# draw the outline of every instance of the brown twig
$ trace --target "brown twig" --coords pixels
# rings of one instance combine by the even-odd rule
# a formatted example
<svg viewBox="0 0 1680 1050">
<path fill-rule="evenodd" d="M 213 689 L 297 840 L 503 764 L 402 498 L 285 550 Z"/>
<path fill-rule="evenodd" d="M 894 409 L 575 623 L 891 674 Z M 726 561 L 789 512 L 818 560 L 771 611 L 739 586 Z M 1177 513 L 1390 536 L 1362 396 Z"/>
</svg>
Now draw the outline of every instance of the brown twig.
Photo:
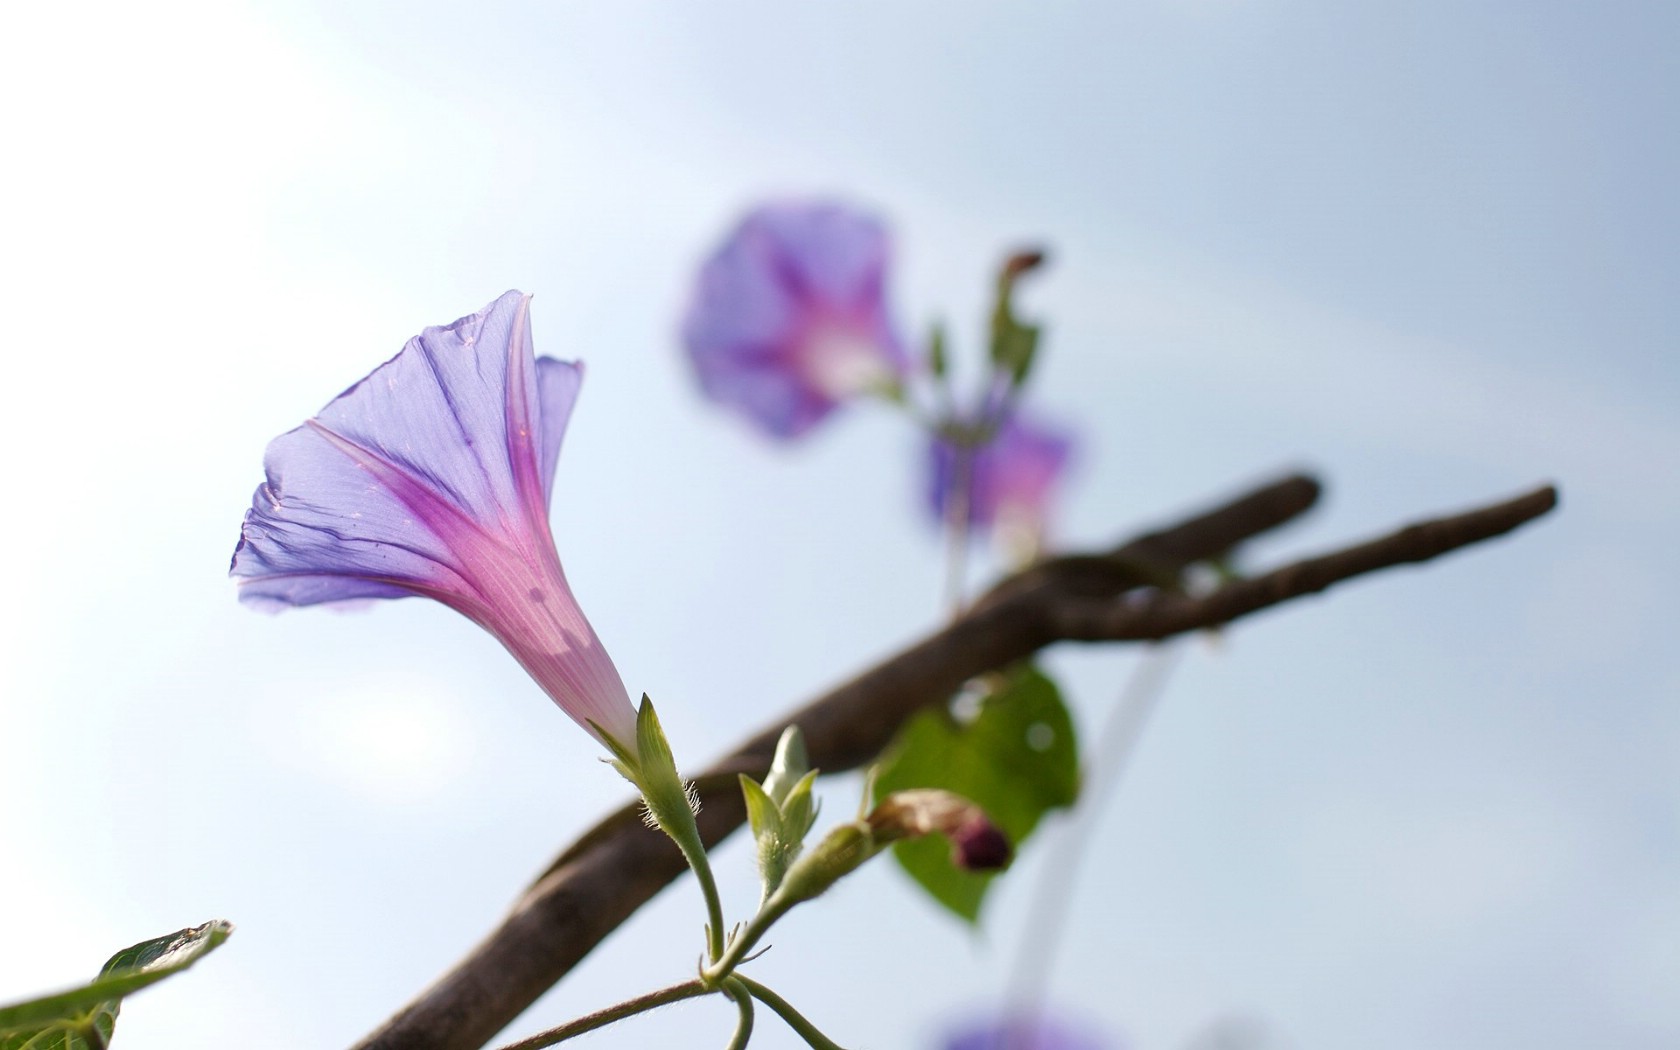
<svg viewBox="0 0 1680 1050">
<path fill-rule="evenodd" d="M 696 778 L 703 802 L 699 826 L 708 845 L 714 845 L 742 824 L 745 810 L 734 774 L 764 772 L 782 727 L 797 723 L 805 734 L 813 766 L 830 773 L 862 765 L 880 753 L 906 719 L 924 707 L 941 703 L 977 674 L 1007 666 L 1058 640 L 1109 641 L 1156 639 L 1221 624 L 1365 573 L 1429 558 L 1509 532 L 1555 507 L 1557 492 L 1548 486 L 1513 500 L 1410 526 L 1375 540 L 1191 596 L 1177 586 L 1186 566 L 1222 555 L 1246 540 L 1293 519 L 1315 503 L 1320 487 L 1310 478 L 1293 475 L 1202 514 L 1140 537 L 1110 552 L 1052 559 L 1001 582 L 952 623 L 764 729 Z M 355 1050 L 472 1050 L 482 1045 L 562 977 L 596 944 L 686 868 L 670 841 L 644 827 L 629 806 L 585 833 L 524 893 L 504 922 L 442 978 L 356 1046 Z"/>
</svg>

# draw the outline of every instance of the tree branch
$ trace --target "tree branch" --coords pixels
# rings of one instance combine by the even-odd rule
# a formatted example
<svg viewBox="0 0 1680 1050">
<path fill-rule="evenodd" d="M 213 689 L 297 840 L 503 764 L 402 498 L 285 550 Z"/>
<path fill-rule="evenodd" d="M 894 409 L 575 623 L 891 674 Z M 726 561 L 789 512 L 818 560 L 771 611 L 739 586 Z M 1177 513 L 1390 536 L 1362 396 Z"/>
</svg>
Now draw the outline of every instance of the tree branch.
<svg viewBox="0 0 1680 1050">
<path fill-rule="evenodd" d="M 695 779 L 703 801 L 699 822 L 707 846 L 715 845 L 744 822 L 744 805 L 735 779 L 738 771 L 762 775 L 786 724 L 802 727 L 813 766 L 831 774 L 869 762 L 890 742 L 900 725 L 921 708 L 945 702 L 971 677 L 1015 663 L 1054 642 L 1157 639 L 1222 624 L 1372 571 L 1431 558 L 1503 534 L 1553 509 L 1558 496 L 1549 486 L 1505 502 L 1413 525 L 1384 537 L 1193 595 L 1178 586 L 1185 567 L 1224 554 L 1247 539 L 1290 521 L 1316 503 L 1320 485 L 1309 477 L 1292 475 L 1204 513 L 1135 539 L 1108 552 L 1051 559 L 1002 581 L 953 622 L 777 722 L 745 742 Z M 672 842 L 642 825 L 633 806 L 626 806 L 580 838 L 525 892 L 502 924 L 443 977 L 356 1046 L 355 1050 L 475 1050 L 560 979 L 602 939 L 686 868 Z"/>
</svg>

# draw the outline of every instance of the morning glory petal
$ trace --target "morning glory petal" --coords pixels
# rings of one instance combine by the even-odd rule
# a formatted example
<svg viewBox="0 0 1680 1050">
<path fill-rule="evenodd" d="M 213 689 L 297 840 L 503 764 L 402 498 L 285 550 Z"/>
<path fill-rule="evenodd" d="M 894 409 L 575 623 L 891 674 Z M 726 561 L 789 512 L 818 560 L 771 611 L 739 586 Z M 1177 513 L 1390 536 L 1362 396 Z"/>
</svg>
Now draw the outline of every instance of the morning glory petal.
<svg viewBox="0 0 1680 1050">
<path fill-rule="evenodd" d="M 813 206 L 786 205 L 766 207 L 749 219 L 747 241 L 761 257 L 761 265 L 773 267 L 789 293 L 797 298 L 820 301 L 839 311 L 875 311 L 884 293 L 884 275 L 888 260 L 888 238 L 879 220 L 835 204 Z"/>
<path fill-rule="evenodd" d="M 526 296 L 510 291 L 481 312 L 440 327 L 429 327 L 408 342 L 403 351 L 327 405 L 316 418 L 324 426 L 422 482 L 483 525 L 493 528 L 522 514 L 508 447 L 508 393 L 510 380 L 529 380 L 509 371 L 509 346 L 529 352 Z"/>
<path fill-rule="evenodd" d="M 270 607 L 416 595 L 437 599 L 469 617 L 498 638 L 566 713 L 598 737 L 635 745 L 635 713 L 621 679 L 570 590 L 549 532 L 548 502 L 563 434 L 581 385 L 582 365 L 532 357 L 528 297 L 511 291 L 478 313 L 421 333 L 399 353 L 325 407 L 317 417 L 271 442 L 265 457 L 267 480 L 254 496 L 231 567 L 245 601 Z"/>
<path fill-rule="evenodd" d="M 545 507 L 551 501 L 553 480 L 565 430 L 581 386 L 584 370 L 581 362 L 571 363 L 544 357 L 536 360 L 537 397 L 540 408 L 539 447 L 539 474 Z"/>
<path fill-rule="evenodd" d="M 371 481 L 366 471 L 327 441 L 320 431 L 306 424 L 272 441 L 264 460 L 268 479 L 256 492 L 229 570 L 241 580 L 240 599 L 268 608 L 375 597 L 394 597 L 449 589 L 470 591 L 446 542 L 387 488 Z"/>
</svg>

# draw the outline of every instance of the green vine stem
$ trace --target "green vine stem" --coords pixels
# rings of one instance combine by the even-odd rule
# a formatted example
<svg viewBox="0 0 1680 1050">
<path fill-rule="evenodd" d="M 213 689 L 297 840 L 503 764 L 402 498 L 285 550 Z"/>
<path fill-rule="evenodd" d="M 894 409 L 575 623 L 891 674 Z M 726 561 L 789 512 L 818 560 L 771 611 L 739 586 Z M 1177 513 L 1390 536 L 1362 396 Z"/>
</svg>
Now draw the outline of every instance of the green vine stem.
<svg viewBox="0 0 1680 1050">
<path fill-rule="evenodd" d="M 709 994 L 715 990 L 698 979 L 694 979 L 640 996 L 581 1017 L 514 1043 L 503 1046 L 498 1050 L 538 1050 L 646 1011 L 683 1000 Z"/>
<path fill-rule="evenodd" d="M 739 1013 L 739 1018 L 736 1030 L 725 1050 L 745 1050 L 751 1035 L 754 1023 L 754 1011 L 751 995 L 740 979 L 732 976 L 723 982 L 723 993 L 736 1003 Z"/>
<path fill-rule="evenodd" d="M 745 987 L 748 992 L 771 1009 L 814 1050 L 844 1050 L 819 1030 L 782 997 L 764 985 L 741 974 L 735 974 L 732 979 Z"/>
<path fill-rule="evenodd" d="M 724 954 L 724 921 L 721 899 L 707 853 L 696 826 L 691 822 L 687 828 L 680 829 L 681 833 L 669 827 L 664 828 L 682 852 L 699 883 L 704 897 L 708 915 L 707 940 L 709 959 L 715 964 Z"/>
</svg>

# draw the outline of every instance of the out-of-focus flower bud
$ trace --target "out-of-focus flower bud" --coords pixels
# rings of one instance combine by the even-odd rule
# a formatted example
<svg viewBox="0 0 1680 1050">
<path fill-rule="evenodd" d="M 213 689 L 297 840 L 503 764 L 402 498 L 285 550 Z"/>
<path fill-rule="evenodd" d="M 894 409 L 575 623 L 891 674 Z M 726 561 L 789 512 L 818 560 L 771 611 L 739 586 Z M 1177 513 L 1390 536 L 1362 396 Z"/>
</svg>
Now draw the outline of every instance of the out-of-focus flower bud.
<svg viewBox="0 0 1680 1050">
<path fill-rule="evenodd" d="M 990 871 L 1006 867 L 1013 853 L 1007 838 L 978 805 L 955 793 L 937 789 L 914 789 L 891 794 L 865 819 L 879 845 L 933 833 L 943 834 L 951 843 L 954 863 L 966 871 Z"/>
</svg>

